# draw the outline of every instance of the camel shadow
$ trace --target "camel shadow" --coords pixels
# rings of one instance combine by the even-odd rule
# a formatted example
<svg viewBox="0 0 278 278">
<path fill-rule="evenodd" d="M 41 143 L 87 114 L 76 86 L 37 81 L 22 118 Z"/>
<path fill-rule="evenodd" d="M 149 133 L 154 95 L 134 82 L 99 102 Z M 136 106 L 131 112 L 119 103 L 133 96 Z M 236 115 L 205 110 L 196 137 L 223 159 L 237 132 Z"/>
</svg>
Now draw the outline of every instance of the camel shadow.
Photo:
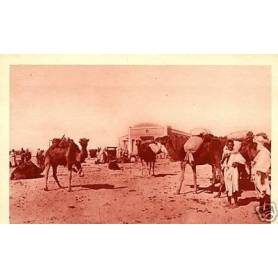
<svg viewBox="0 0 278 278">
<path fill-rule="evenodd" d="M 251 203 L 252 202 L 256 202 L 258 201 L 256 197 L 248 197 L 244 199 L 239 199 L 238 202 L 238 206 L 245 206 Z"/>
<path fill-rule="evenodd" d="M 37 179 L 42 178 L 45 176 L 41 174 L 35 177 L 31 177 L 19 178 L 13 179 L 15 178 L 10 177 L 10 180 L 16 181 L 27 180 L 31 180 L 35 179 L 33 180 Z"/>
<path fill-rule="evenodd" d="M 94 190 L 107 189 L 111 189 L 115 190 L 119 189 L 128 188 L 125 186 L 115 187 L 115 186 L 110 184 L 104 183 L 106 184 L 91 184 L 79 185 L 75 185 L 71 187 L 80 187 L 82 188 L 77 191 L 86 190 Z"/>
<path fill-rule="evenodd" d="M 175 176 L 176 174 L 167 173 L 165 174 L 155 174 L 154 177 L 160 177 L 171 176 Z"/>
<path fill-rule="evenodd" d="M 239 187 L 240 185 L 240 190 L 245 191 L 253 191 L 255 190 L 255 186 L 254 183 L 248 180 L 240 180 Z"/>
<path fill-rule="evenodd" d="M 203 187 L 205 186 L 201 187 L 203 186 L 198 186 L 198 190 L 197 194 L 203 193 L 203 192 L 208 194 L 212 194 L 218 192 L 219 192 L 219 187 L 217 187 L 213 185 L 210 184 L 210 185 Z M 194 185 L 190 185 L 191 188 L 194 188 Z"/>
</svg>

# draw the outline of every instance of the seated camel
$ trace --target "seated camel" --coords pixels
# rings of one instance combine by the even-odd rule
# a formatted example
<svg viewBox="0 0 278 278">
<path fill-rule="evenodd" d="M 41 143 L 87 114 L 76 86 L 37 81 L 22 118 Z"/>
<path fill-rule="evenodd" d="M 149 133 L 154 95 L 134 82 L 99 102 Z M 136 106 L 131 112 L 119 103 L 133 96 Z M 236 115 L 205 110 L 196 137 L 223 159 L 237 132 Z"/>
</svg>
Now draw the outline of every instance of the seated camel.
<svg viewBox="0 0 278 278">
<path fill-rule="evenodd" d="M 10 175 L 11 180 L 28 179 L 36 178 L 41 177 L 41 174 L 43 170 L 42 168 L 36 166 L 33 162 L 29 161 L 23 163 L 18 166 L 12 171 L 11 176 Z"/>
<path fill-rule="evenodd" d="M 67 139 L 63 138 L 61 139 L 57 139 L 53 140 L 52 146 L 46 151 L 44 164 L 45 168 L 45 186 L 44 190 L 48 192 L 48 187 L 47 185 L 50 166 L 53 170 L 53 176 L 56 182 L 60 188 L 62 188 L 57 177 L 57 167 L 60 165 L 68 167 L 69 175 L 68 190 L 70 193 L 71 189 L 72 171 L 78 172 L 79 176 L 84 176 L 81 165 L 85 160 L 88 156 L 87 147 L 89 139 L 83 138 L 79 140 L 81 147 L 81 151 L 78 146 L 72 139 Z"/>
</svg>

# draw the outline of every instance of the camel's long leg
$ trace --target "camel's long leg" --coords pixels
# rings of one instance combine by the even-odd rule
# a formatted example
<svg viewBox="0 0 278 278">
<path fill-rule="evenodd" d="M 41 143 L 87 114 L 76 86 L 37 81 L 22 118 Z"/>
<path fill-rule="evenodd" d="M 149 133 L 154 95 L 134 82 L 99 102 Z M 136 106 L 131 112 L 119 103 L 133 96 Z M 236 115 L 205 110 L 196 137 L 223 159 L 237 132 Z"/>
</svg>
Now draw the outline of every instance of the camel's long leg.
<svg viewBox="0 0 278 278">
<path fill-rule="evenodd" d="M 217 195 L 214 197 L 219 197 L 220 198 L 221 197 L 221 193 L 224 187 L 225 187 L 224 178 L 222 171 L 220 170 L 219 174 L 220 176 L 220 182 L 219 191 Z"/>
<path fill-rule="evenodd" d="M 216 170 L 214 165 L 212 165 L 212 184 L 213 186 L 216 182 Z"/>
<path fill-rule="evenodd" d="M 71 192 L 72 191 L 71 187 L 72 175 L 72 169 L 70 169 L 69 172 L 69 178 L 68 191 Z"/>
<path fill-rule="evenodd" d="M 49 174 L 50 164 L 47 164 L 45 168 L 45 186 L 44 190 L 47 191 L 48 191 L 48 187 L 47 182 L 48 184 L 48 178 Z"/>
<path fill-rule="evenodd" d="M 63 187 L 61 186 L 57 177 L 57 167 L 59 166 L 55 165 L 52 165 L 53 172 L 53 176 L 57 184 L 61 189 Z"/>
<path fill-rule="evenodd" d="M 184 179 L 185 170 L 186 162 L 182 161 L 181 162 L 181 169 L 180 182 L 179 186 L 176 192 L 178 194 L 180 194 L 182 186 Z"/>
<path fill-rule="evenodd" d="M 143 173 L 144 163 L 142 158 L 141 161 L 141 168 L 142 176 L 143 178 Z"/>
<path fill-rule="evenodd" d="M 153 176 L 155 176 L 154 169 L 155 171 L 155 161 L 152 162 L 153 172 Z"/>
<path fill-rule="evenodd" d="M 196 169 L 196 165 L 192 165 L 193 174 L 194 184 L 195 192 L 196 194 L 198 189 L 197 182 L 197 178 Z"/>
</svg>

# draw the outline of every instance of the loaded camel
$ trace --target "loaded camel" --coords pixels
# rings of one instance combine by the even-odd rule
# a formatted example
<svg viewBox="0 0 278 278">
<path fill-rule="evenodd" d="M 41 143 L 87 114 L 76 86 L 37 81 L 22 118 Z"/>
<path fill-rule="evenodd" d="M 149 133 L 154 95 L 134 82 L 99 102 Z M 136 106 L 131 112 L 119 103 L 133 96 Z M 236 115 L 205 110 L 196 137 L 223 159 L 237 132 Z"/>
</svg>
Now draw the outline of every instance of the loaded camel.
<svg viewBox="0 0 278 278">
<path fill-rule="evenodd" d="M 149 175 L 151 175 L 151 171 L 153 176 L 155 175 L 154 171 L 156 159 L 156 155 L 163 152 L 163 153 L 167 153 L 167 152 L 164 146 L 158 142 L 153 142 L 155 141 L 150 140 L 143 142 L 140 139 L 136 140 L 136 144 L 138 152 L 138 155 L 141 161 L 142 165 L 142 175 L 143 177 L 143 172 L 144 160 L 146 163 L 149 171 Z"/>
<path fill-rule="evenodd" d="M 172 160 L 176 161 L 180 161 L 181 165 L 181 174 L 180 179 L 179 186 L 176 192 L 178 195 L 181 192 L 182 186 L 184 180 L 185 168 L 188 163 L 192 167 L 193 173 L 194 184 L 195 194 L 198 190 L 197 181 L 196 166 L 201 165 L 208 164 L 212 166 L 212 171 L 213 175 L 212 184 L 213 186 L 215 184 L 217 179 L 220 179 L 222 185 L 224 184 L 223 177 L 221 170 L 221 161 L 223 149 L 223 142 L 218 138 L 214 136 L 209 134 L 204 136 L 204 140 L 199 148 L 193 155 L 194 160 L 191 164 L 185 159 L 186 153 L 184 149 L 184 145 L 190 137 L 185 135 L 176 135 L 170 133 L 168 136 L 160 137 L 155 140 L 159 142 L 165 146 L 169 155 Z"/>
<path fill-rule="evenodd" d="M 218 137 L 208 134 L 203 137 L 203 142 L 199 148 L 193 155 L 193 163 L 189 163 L 186 157 L 186 153 L 184 149 L 184 145 L 190 137 L 185 135 L 181 135 L 169 134 L 168 136 L 160 137 L 155 140 L 159 142 L 165 146 L 172 160 L 181 162 L 181 174 L 180 179 L 179 186 L 176 192 L 179 195 L 181 191 L 184 178 L 185 168 L 188 163 L 191 166 L 193 171 L 194 188 L 196 193 L 198 192 L 196 169 L 197 166 L 200 165 L 208 164 L 212 166 L 212 186 L 214 186 L 218 180 L 220 183 L 218 194 L 214 197 L 220 197 L 222 190 L 224 187 L 224 181 L 223 174 L 221 168 L 221 162 L 222 158 L 223 150 L 227 142 L 227 137 Z M 246 163 L 249 168 L 249 173 L 246 173 L 245 166 L 239 166 L 239 170 L 243 177 L 248 175 L 248 181 L 251 177 L 251 163 L 253 156 L 251 151 L 253 144 L 253 134 L 251 134 L 241 141 L 241 146 L 239 151 L 246 160 Z M 270 148 L 270 144 L 265 147 Z"/>
<path fill-rule="evenodd" d="M 79 140 L 81 147 L 81 151 L 78 146 L 74 141 L 70 139 L 65 139 L 64 137 L 61 139 L 55 139 L 51 142 L 53 143 L 45 153 L 45 159 L 44 163 L 45 169 L 45 186 L 44 190 L 48 192 L 48 185 L 47 185 L 50 167 L 52 167 L 53 171 L 53 176 L 58 186 L 62 188 L 57 177 L 57 167 L 60 165 L 67 166 L 69 172 L 68 189 L 69 193 L 71 190 L 72 170 L 78 173 L 80 177 L 84 175 L 82 171 L 81 163 L 83 163 L 88 156 L 87 147 L 89 139 L 83 138 Z"/>
</svg>

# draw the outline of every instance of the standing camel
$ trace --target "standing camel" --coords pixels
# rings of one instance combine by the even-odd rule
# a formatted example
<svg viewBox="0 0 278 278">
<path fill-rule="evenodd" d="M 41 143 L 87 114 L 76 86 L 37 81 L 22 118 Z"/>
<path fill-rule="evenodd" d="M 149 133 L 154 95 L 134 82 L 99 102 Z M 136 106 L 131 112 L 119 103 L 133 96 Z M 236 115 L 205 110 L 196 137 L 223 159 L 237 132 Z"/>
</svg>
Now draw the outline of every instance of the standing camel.
<svg viewBox="0 0 278 278">
<path fill-rule="evenodd" d="M 57 139 L 53 140 L 53 145 L 46 151 L 44 164 L 45 168 L 45 186 L 44 190 L 48 192 L 48 187 L 47 185 L 50 166 L 53 170 L 53 176 L 58 186 L 62 188 L 57 177 L 57 167 L 60 165 L 67 166 L 69 173 L 68 190 L 70 193 L 71 189 L 72 171 L 78 172 L 79 176 L 84 176 L 82 170 L 81 163 L 85 161 L 88 156 L 87 147 L 89 139 L 82 138 L 79 142 L 81 146 L 81 151 L 78 146 L 74 141 L 70 139 L 66 139 L 62 138 L 63 139 Z M 74 165 L 76 168 L 75 170 Z"/>
<path fill-rule="evenodd" d="M 170 157 L 175 161 L 181 161 L 181 174 L 180 179 L 179 186 L 176 192 L 178 195 L 181 192 L 182 186 L 184 180 L 185 168 L 188 163 L 191 166 L 193 171 L 194 185 L 196 194 L 198 189 L 197 183 L 196 166 L 201 165 L 208 164 L 212 166 L 212 175 L 213 177 L 212 182 L 213 186 L 216 182 L 216 178 L 220 179 L 222 185 L 224 184 L 223 177 L 221 169 L 221 161 L 223 149 L 223 143 L 220 139 L 216 137 L 211 135 L 207 135 L 204 137 L 204 141 L 198 150 L 193 154 L 194 161 L 192 164 L 185 160 L 186 154 L 184 150 L 184 146 L 185 142 L 189 139 L 189 136 L 184 135 L 182 136 L 178 136 L 174 134 L 170 134 L 167 136 L 161 137 L 156 139 L 157 142 L 159 142 L 165 146 Z"/>
<path fill-rule="evenodd" d="M 143 175 L 143 161 L 145 161 L 147 165 L 148 168 L 149 166 L 149 175 L 151 175 L 151 171 L 153 176 L 155 175 L 154 171 L 156 158 L 156 155 L 163 152 L 165 153 L 166 151 L 165 147 L 162 144 L 151 141 L 142 142 L 141 140 L 136 140 L 136 144 L 138 151 L 138 155 L 140 158 L 142 165 L 142 177 Z"/>
</svg>

